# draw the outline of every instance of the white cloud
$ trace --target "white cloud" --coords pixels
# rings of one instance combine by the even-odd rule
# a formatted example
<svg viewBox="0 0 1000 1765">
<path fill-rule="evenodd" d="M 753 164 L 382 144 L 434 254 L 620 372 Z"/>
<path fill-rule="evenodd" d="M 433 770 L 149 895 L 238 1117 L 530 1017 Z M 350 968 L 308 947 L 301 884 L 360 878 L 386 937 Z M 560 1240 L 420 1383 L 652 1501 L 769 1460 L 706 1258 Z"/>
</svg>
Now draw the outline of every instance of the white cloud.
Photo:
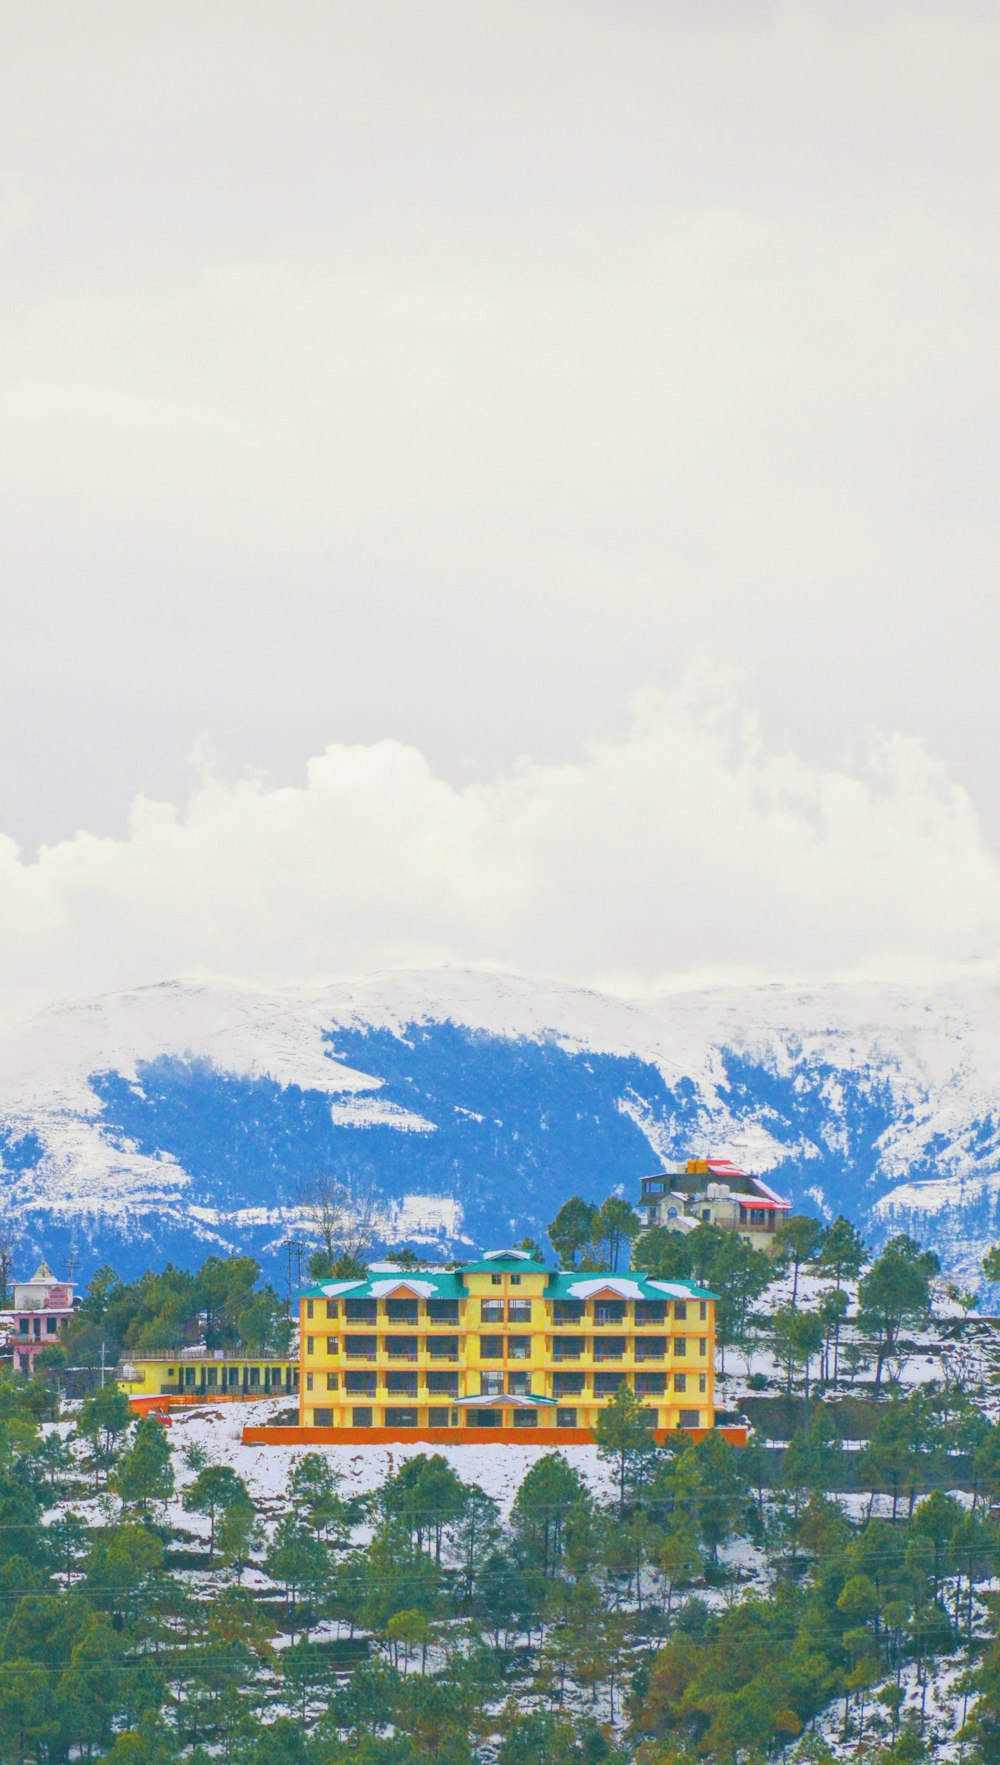
<svg viewBox="0 0 1000 1765">
<path fill-rule="evenodd" d="M 596 742 L 574 763 L 549 766 L 525 762 L 497 781 L 457 787 L 439 778 L 417 750 L 392 741 L 330 748 L 309 762 L 303 786 L 274 788 L 257 779 L 231 784 L 206 774 L 185 807 L 139 798 L 125 839 L 79 836 L 42 850 L 36 862 L 24 863 L 10 841 L 0 843 L 0 968 L 9 997 L 105 990 L 185 973 L 214 972 L 270 982 L 313 981 L 399 964 L 470 960 L 637 988 L 705 969 L 790 975 L 865 972 L 899 975 L 1000 953 L 1000 874 L 965 793 L 920 743 L 897 735 L 878 738 L 858 765 L 827 770 L 766 746 L 731 686 L 705 681 L 672 698 L 646 695 L 622 739 Z"/>
<path fill-rule="evenodd" d="M 22 8 L 0 75 L 0 235 L 6 248 L 0 294 L 0 582 L 0 795 L 4 826 L 31 843 L 85 826 L 116 831 L 137 790 L 177 798 L 188 788 L 185 757 L 200 738 L 230 779 L 258 766 L 281 782 L 326 741 L 411 741 L 453 782 L 529 753 L 562 759 L 646 683 L 669 691 L 705 650 L 751 677 L 770 737 L 827 762 L 871 723 L 922 733 L 967 782 L 1000 835 L 992 778 L 1000 384 L 997 312 L 1000 9 L 972 0 L 867 1 L 707 0 L 422 0 L 299 0 L 291 10 L 234 0 L 158 8 L 95 0 L 84 8 Z"/>
</svg>

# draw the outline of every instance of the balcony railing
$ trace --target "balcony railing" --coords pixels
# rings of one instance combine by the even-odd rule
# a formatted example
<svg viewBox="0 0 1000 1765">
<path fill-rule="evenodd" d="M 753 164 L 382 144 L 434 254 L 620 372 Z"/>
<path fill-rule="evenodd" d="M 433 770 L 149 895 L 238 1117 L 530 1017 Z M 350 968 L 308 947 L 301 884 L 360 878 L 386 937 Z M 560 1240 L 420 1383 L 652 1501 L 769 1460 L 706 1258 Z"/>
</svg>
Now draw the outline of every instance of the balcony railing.
<svg viewBox="0 0 1000 1765">
<path fill-rule="evenodd" d="M 175 1362 L 185 1366 L 210 1366 L 236 1362 L 261 1366 L 298 1367 L 298 1359 L 294 1356 L 271 1356 L 247 1351 L 227 1350 L 210 1351 L 202 1349 L 180 1348 L 179 1349 L 150 1351 L 122 1350 L 122 1358 L 133 1364 L 140 1362 L 166 1363 Z"/>
</svg>

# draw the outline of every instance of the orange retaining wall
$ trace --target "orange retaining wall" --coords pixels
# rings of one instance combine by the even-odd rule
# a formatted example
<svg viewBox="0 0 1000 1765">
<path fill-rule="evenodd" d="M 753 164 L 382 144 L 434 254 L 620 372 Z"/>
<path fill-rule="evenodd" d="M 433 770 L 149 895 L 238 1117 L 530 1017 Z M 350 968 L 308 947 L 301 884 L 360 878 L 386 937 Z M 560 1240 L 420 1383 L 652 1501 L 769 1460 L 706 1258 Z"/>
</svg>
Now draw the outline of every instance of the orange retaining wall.
<svg viewBox="0 0 1000 1765">
<path fill-rule="evenodd" d="M 443 1429 L 421 1428 L 410 1429 L 273 1426 L 247 1424 L 241 1433 L 244 1444 L 296 1446 L 329 1445 L 377 1445 L 423 1443 L 438 1445 L 592 1445 L 595 1440 L 590 1430 L 550 1428 L 517 1429 L 491 1428 Z M 743 1427 L 722 1427 L 717 1430 L 731 1445 L 746 1445 L 747 1429 Z M 682 1429 L 696 1442 L 712 1431 L 706 1429 Z M 652 1437 L 661 1444 L 672 1438 L 671 1431 L 655 1430 Z"/>
<path fill-rule="evenodd" d="M 297 1392 L 274 1391 L 265 1393 L 261 1390 L 244 1393 L 240 1391 L 217 1391 L 210 1388 L 179 1394 L 144 1395 L 130 1396 L 128 1400 L 131 1408 L 141 1415 L 153 1410 L 174 1407 L 216 1405 L 221 1403 L 246 1402 L 264 1398 L 287 1396 L 290 1403 L 297 1400 Z"/>
</svg>

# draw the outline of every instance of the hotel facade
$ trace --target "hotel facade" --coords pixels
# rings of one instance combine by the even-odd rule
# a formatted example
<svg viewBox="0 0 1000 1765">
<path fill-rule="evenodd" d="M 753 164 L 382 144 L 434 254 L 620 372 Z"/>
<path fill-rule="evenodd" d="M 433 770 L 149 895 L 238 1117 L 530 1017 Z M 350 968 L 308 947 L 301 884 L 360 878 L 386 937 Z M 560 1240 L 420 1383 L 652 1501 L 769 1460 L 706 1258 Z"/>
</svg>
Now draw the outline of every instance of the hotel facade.
<svg viewBox="0 0 1000 1765">
<path fill-rule="evenodd" d="M 641 1273 L 612 1274 L 549 1270 L 523 1251 L 500 1251 L 448 1272 L 371 1270 L 365 1280 L 325 1280 L 306 1290 L 300 1300 L 299 1426 L 329 1440 L 498 1439 L 588 1439 L 599 1413 L 623 1383 L 635 1392 L 655 1433 L 710 1429 L 714 1422 L 715 1295 L 689 1282 L 658 1280 Z"/>
</svg>

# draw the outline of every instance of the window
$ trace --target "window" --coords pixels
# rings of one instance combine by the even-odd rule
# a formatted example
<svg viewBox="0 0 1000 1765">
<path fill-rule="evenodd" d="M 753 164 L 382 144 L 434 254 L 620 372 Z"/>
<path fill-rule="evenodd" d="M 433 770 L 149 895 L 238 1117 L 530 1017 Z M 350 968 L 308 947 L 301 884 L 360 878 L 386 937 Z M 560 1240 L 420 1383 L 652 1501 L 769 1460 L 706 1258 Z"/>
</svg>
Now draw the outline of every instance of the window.
<svg viewBox="0 0 1000 1765">
<path fill-rule="evenodd" d="M 703 1208 L 701 1212 L 701 1217 L 703 1222 L 707 1223 L 711 1222 L 711 1208 Z"/>
<path fill-rule="evenodd" d="M 637 1325 L 646 1325 L 666 1322 L 667 1308 L 666 1302 L 648 1301 L 637 1301 L 635 1305 L 635 1321 Z"/>
<path fill-rule="evenodd" d="M 308 1319 L 312 1319 L 314 1314 L 314 1306 L 313 1302 L 310 1298 L 306 1304 L 306 1314 Z"/>
<path fill-rule="evenodd" d="M 663 1337 L 639 1338 L 635 1346 L 637 1360 L 641 1361 L 650 1360 L 660 1360 L 665 1357 L 667 1350 L 667 1340 Z"/>
<path fill-rule="evenodd" d="M 310 1335 L 307 1339 L 307 1354 L 311 1356 L 314 1352 L 314 1338 Z"/>
<path fill-rule="evenodd" d="M 25 1317 L 21 1317 L 18 1322 L 18 1329 L 21 1334 L 28 1334 L 29 1328 L 29 1320 Z"/>
<path fill-rule="evenodd" d="M 687 1301 L 676 1301 L 674 1304 L 674 1316 L 676 1320 L 681 1321 L 685 1320 L 687 1316 Z"/>
<path fill-rule="evenodd" d="M 703 1358 L 707 1353 L 707 1339 L 702 1337 L 699 1341 L 699 1353 Z"/>
<path fill-rule="evenodd" d="M 687 1376 L 685 1373 L 676 1373 L 674 1376 L 674 1388 L 675 1392 L 685 1392 Z"/>
<path fill-rule="evenodd" d="M 387 1299 L 386 1304 L 386 1316 L 388 1321 L 415 1325 L 417 1321 L 418 1306 L 416 1300 L 394 1299 Z"/>
<path fill-rule="evenodd" d="M 216 1386 L 218 1379 L 218 1370 L 214 1367 L 207 1368 L 207 1384 L 210 1388 Z"/>
<path fill-rule="evenodd" d="M 594 1391 L 596 1396 L 611 1396 L 626 1382 L 624 1374 L 617 1372 L 606 1373 L 594 1373 Z"/>
<path fill-rule="evenodd" d="M 683 1337 L 677 1337 L 674 1341 L 674 1353 L 676 1358 L 685 1358 L 687 1354 L 687 1339 Z"/>
<path fill-rule="evenodd" d="M 373 1423 L 373 1410 L 369 1407 L 354 1407 L 352 1410 L 352 1424 L 356 1427 L 371 1427 Z"/>
<path fill-rule="evenodd" d="M 529 1336 L 512 1336 L 508 1337 L 508 1355 L 510 1359 L 526 1360 L 530 1358 L 531 1340 Z"/>
<path fill-rule="evenodd" d="M 656 1428 L 656 1410 L 648 1408 L 641 1408 L 638 1413 L 638 1417 L 640 1424 L 650 1430 Z"/>
<path fill-rule="evenodd" d="M 495 1324 L 504 1322 L 504 1308 L 502 1300 L 483 1300 L 481 1304 L 481 1322 L 486 1323 L 491 1323 Z"/>
<path fill-rule="evenodd" d="M 260 1367 L 251 1367 L 249 1370 L 249 1382 L 252 1387 L 257 1387 L 260 1383 Z"/>
<path fill-rule="evenodd" d="M 626 1310 L 624 1302 L 595 1302 L 594 1309 L 594 1320 L 597 1325 L 619 1324 L 624 1321 Z"/>
<path fill-rule="evenodd" d="M 428 1411 L 428 1425 L 432 1428 L 448 1428 L 451 1424 L 451 1412 L 449 1407 L 443 1407 L 431 1406 Z"/>
<path fill-rule="evenodd" d="M 417 1372 L 408 1372 L 388 1371 L 386 1375 L 386 1388 L 389 1393 L 408 1396 L 417 1397 Z"/>
<path fill-rule="evenodd" d="M 344 1376 L 344 1388 L 346 1393 L 353 1395 L 361 1395 L 374 1397 L 376 1392 L 376 1374 L 372 1372 L 347 1372 Z"/>
<path fill-rule="evenodd" d="M 428 1392 L 434 1394 L 442 1394 L 458 1397 L 458 1373 L 447 1373 L 431 1371 L 426 1374 L 426 1384 Z"/>
<path fill-rule="evenodd" d="M 573 1408 L 565 1408 L 559 1407 L 556 1412 L 556 1427 L 561 1428 L 575 1429 L 577 1425 L 577 1410 Z"/>
<path fill-rule="evenodd" d="M 377 1312 L 376 1301 L 372 1299 L 349 1299 L 345 1300 L 345 1319 L 349 1322 L 360 1323 L 372 1325 L 376 1323 Z"/>
<path fill-rule="evenodd" d="M 527 1299 L 510 1300 L 508 1307 L 508 1318 L 511 1323 L 531 1323 L 531 1301 Z"/>
<path fill-rule="evenodd" d="M 328 1299 L 326 1302 L 326 1316 L 328 1320 L 335 1319 L 338 1314 L 338 1304 L 336 1300 Z"/>
<path fill-rule="evenodd" d="M 708 1306 L 706 1301 L 701 1301 L 700 1304 L 699 1311 L 700 1319 L 703 1321 L 707 1320 L 708 1312 Z"/>
<path fill-rule="evenodd" d="M 579 1359 L 585 1351 L 586 1342 L 584 1337 L 556 1336 L 553 1340 L 553 1353 L 556 1361 L 567 1359 Z"/>
<path fill-rule="evenodd" d="M 402 1359 L 416 1361 L 418 1348 L 417 1338 L 409 1336 L 387 1336 L 385 1345 L 387 1353 L 390 1359 Z"/>
<path fill-rule="evenodd" d="M 530 1374 L 523 1372 L 511 1372 L 508 1378 L 508 1390 L 512 1395 L 525 1396 L 530 1395 Z"/>
<path fill-rule="evenodd" d="M 459 1348 L 457 1337 L 436 1337 L 427 1339 L 427 1348 L 432 1359 L 457 1359 Z"/>
<path fill-rule="evenodd" d="M 338 1389 L 339 1385 L 339 1378 L 338 1374 L 328 1372 L 326 1376 L 326 1387 L 328 1391 L 333 1391 Z"/>
<path fill-rule="evenodd" d="M 553 1306 L 553 1320 L 555 1324 L 563 1324 L 582 1323 L 585 1315 L 584 1302 L 575 1300 L 556 1300 Z"/>
<path fill-rule="evenodd" d="M 426 1303 L 426 1311 L 427 1321 L 434 1324 L 457 1325 L 459 1321 L 459 1310 L 458 1301 L 434 1299 L 429 1299 Z"/>
<path fill-rule="evenodd" d="M 480 1359 L 502 1359 L 504 1338 L 500 1336 L 480 1336 L 479 1343 Z"/>
<path fill-rule="evenodd" d="M 623 1358 L 626 1346 L 624 1337 L 595 1338 L 594 1349 L 594 1361 L 615 1360 Z"/>
<path fill-rule="evenodd" d="M 501 1372 L 484 1371 L 481 1375 L 481 1396 L 501 1396 L 503 1391 L 503 1378 Z"/>
<path fill-rule="evenodd" d="M 578 1396 L 583 1394 L 585 1387 L 585 1378 L 583 1373 L 576 1373 L 556 1372 L 553 1376 L 553 1392 L 556 1397 L 565 1396 Z"/>
<path fill-rule="evenodd" d="M 306 1376 L 306 1391 L 312 1391 L 313 1387 L 313 1374 L 309 1371 Z M 190 1376 L 187 1382 L 193 1384 L 194 1369 L 186 1369 Z"/>
<path fill-rule="evenodd" d="M 518 1409 L 514 1411 L 513 1420 L 515 1428 L 532 1428 L 537 1427 L 538 1420 L 537 1411 Z"/>
<path fill-rule="evenodd" d="M 695 1409 L 681 1409 L 679 1413 L 679 1426 L 682 1428 L 697 1428 L 700 1424 L 700 1412 Z"/>
<path fill-rule="evenodd" d="M 522 1278 L 520 1274 L 512 1274 L 510 1277 L 510 1282 L 511 1286 L 521 1286 Z"/>
<path fill-rule="evenodd" d="M 314 1425 L 318 1427 L 331 1427 L 333 1424 L 333 1410 L 330 1408 L 316 1408 L 313 1413 Z"/>
<path fill-rule="evenodd" d="M 333 1355 L 338 1353 L 339 1345 L 338 1337 L 327 1337 L 326 1342 L 326 1351 L 328 1355 Z"/>
<path fill-rule="evenodd" d="M 405 1408 L 387 1407 L 385 1413 L 385 1427 L 403 1429 L 414 1428 L 418 1427 L 418 1411 L 413 1408 Z"/>
<path fill-rule="evenodd" d="M 666 1389 L 666 1374 L 662 1373 L 640 1373 L 636 1375 L 635 1386 L 636 1394 L 648 1396 L 663 1395 Z"/>
<path fill-rule="evenodd" d="M 707 1375 L 703 1373 L 699 1375 L 699 1391 L 704 1394 L 707 1390 Z"/>
<path fill-rule="evenodd" d="M 54 1317 L 46 1318 L 46 1334 L 55 1334 L 57 1327 L 57 1321 Z"/>
<path fill-rule="evenodd" d="M 374 1360 L 376 1354 L 376 1338 L 372 1336 L 359 1336 L 345 1336 L 345 1353 L 348 1359 Z"/>
<path fill-rule="evenodd" d="M 494 1286 L 502 1286 L 502 1277 L 494 1273 L 491 1277 L 491 1284 Z"/>
</svg>

